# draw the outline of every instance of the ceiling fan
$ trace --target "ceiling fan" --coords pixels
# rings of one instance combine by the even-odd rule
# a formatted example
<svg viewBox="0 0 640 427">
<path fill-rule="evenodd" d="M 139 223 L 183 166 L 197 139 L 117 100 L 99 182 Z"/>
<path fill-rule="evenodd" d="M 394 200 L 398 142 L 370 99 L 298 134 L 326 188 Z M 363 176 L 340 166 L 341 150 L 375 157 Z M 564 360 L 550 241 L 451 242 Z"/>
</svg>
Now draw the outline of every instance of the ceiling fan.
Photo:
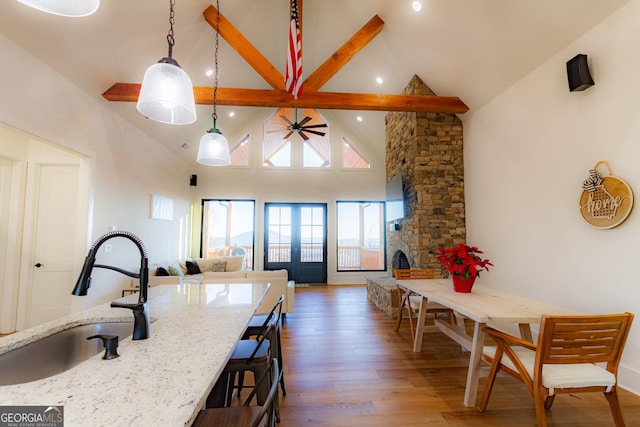
<svg viewBox="0 0 640 427">
<path fill-rule="evenodd" d="M 270 133 L 285 130 L 290 131 L 282 139 L 288 139 L 294 132 L 299 134 L 304 140 L 309 140 L 309 136 L 305 133 L 309 133 L 321 136 L 323 136 L 327 133 L 313 129 L 328 127 L 326 123 L 306 125 L 313 118 L 307 116 L 299 122 L 297 122 L 297 109 L 296 111 L 296 118 L 294 123 L 289 118 L 284 115 L 280 115 L 280 118 L 285 121 L 288 125 L 283 125 L 275 124 L 275 126 L 279 126 L 283 128 L 269 131 Z"/>
</svg>

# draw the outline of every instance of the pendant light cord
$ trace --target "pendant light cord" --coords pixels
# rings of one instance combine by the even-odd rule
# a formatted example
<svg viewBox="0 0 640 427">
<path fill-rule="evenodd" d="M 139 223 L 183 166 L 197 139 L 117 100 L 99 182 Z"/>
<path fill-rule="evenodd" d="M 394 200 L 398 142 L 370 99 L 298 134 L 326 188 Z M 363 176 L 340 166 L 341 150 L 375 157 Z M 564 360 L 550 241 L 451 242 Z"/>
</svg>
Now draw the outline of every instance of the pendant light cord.
<svg viewBox="0 0 640 427">
<path fill-rule="evenodd" d="M 175 21 L 175 14 L 174 12 L 175 0 L 170 0 L 170 13 L 169 18 L 170 28 L 167 35 L 168 49 L 168 57 L 172 59 L 172 50 L 175 43 L 173 25 Z"/>
<path fill-rule="evenodd" d="M 219 0 L 216 0 L 216 27 L 215 42 L 214 65 L 215 72 L 214 81 L 213 104 L 213 112 L 212 116 L 213 122 L 213 129 L 216 129 L 217 111 L 217 100 L 218 78 L 218 64 L 219 42 L 219 25 L 220 21 Z"/>
</svg>

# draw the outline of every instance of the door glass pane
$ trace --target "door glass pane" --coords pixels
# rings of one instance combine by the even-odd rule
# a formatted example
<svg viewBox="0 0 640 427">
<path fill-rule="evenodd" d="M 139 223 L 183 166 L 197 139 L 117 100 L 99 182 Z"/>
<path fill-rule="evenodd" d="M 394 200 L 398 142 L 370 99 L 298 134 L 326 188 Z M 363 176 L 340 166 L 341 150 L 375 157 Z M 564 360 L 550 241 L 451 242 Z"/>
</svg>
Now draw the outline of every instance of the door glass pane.
<svg viewBox="0 0 640 427">
<path fill-rule="evenodd" d="M 384 233 L 384 202 L 338 202 L 337 206 L 338 250 L 337 257 L 338 271 L 373 270 L 385 270 L 385 265 L 383 237 Z"/>
<path fill-rule="evenodd" d="M 270 206 L 268 209 L 268 237 L 267 262 L 291 262 L 291 237 L 292 233 L 291 214 L 291 207 L 286 207 Z"/>
<path fill-rule="evenodd" d="M 247 270 L 253 270 L 254 234 L 254 201 L 216 200 L 204 200 L 203 205 L 203 224 L 201 248 L 202 256 L 206 258 L 214 258 L 222 256 L 235 256 L 244 255 L 243 268 Z"/>
<path fill-rule="evenodd" d="M 302 207 L 301 210 L 301 262 L 323 262 L 324 230 L 324 217 L 322 208 L 314 207 Z"/>
</svg>

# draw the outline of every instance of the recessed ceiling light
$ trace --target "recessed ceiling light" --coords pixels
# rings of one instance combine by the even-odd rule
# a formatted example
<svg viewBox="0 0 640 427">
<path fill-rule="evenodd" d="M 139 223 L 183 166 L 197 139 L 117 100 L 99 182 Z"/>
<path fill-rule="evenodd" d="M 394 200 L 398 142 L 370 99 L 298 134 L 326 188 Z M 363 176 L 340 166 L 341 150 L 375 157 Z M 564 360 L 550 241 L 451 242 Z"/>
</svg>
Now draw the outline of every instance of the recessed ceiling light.
<svg viewBox="0 0 640 427">
<path fill-rule="evenodd" d="M 229 116 L 231 118 L 235 116 L 235 112 L 233 111 L 231 111 L 228 113 L 228 118 Z"/>
<path fill-rule="evenodd" d="M 419 12 L 422 8 L 422 3 L 419 1 L 413 1 L 412 6 L 414 10 L 414 11 Z"/>
<path fill-rule="evenodd" d="M 378 76 L 377 78 L 376 76 L 376 81 L 378 84 L 382 84 L 384 81 L 382 77 Z"/>
<path fill-rule="evenodd" d="M 205 73 L 207 77 L 211 77 L 213 75 L 214 71 L 212 69 L 208 69 Z"/>
<path fill-rule="evenodd" d="M 362 116 L 357 115 L 359 116 L 356 117 L 356 119 L 358 122 L 362 122 L 363 120 Z"/>
</svg>

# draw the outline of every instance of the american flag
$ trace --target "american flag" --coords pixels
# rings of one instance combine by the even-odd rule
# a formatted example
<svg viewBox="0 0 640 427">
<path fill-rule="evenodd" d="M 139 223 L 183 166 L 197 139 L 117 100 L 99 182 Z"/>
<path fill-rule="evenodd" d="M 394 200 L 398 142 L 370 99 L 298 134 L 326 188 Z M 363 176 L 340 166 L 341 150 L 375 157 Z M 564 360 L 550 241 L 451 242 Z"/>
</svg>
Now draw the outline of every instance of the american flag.
<svg viewBox="0 0 640 427">
<path fill-rule="evenodd" d="M 289 36 L 285 82 L 286 90 L 294 96 L 294 100 L 298 98 L 302 91 L 302 65 L 301 36 L 299 27 L 298 0 L 292 0 L 291 5 L 291 15 Z"/>
</svg>

